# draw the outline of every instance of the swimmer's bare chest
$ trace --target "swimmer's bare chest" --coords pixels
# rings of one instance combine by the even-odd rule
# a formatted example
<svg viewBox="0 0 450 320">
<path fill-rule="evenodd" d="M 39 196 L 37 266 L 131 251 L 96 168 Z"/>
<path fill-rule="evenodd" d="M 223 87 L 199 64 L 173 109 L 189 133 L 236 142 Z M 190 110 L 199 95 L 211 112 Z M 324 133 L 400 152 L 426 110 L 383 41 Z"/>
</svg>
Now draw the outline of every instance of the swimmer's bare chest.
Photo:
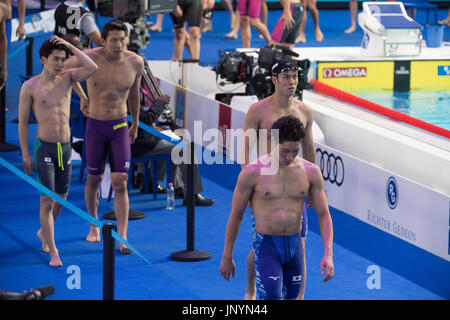
<svg viewBox="0 0 450 320">
<path fill-rule="evenodd" d="M 99 71 L 87 80 L 89 99 L 89 113 L 96 118 L 103 118 L 104 116 L 121 117 L 126 113 L 126 102 L 130 90 L 134 83 L 136 76 L 136 72 L 128 62 L 114 63 L 107 63 L 103 62 L 99 67 Z"/>
</svg>

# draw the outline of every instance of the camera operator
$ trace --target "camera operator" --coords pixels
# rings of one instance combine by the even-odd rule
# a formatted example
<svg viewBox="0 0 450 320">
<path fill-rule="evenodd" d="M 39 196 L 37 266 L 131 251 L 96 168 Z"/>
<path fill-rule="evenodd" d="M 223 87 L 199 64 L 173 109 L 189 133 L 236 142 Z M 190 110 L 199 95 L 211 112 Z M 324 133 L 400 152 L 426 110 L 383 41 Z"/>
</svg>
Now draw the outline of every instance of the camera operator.
<svg viewBox="0 0 450 320">
<path fill-rule="evenodd" d="M 55 27 L 54 34 L 61 37 L 68 34 L 73 34 L 79 37 L 82 43 L 84 49 L 92 47 L 92 41 L 97 46 L 102 46 L 102 41 L 101 36 L 93 15 L 88 9 L 83 7 L 85 0 L 68 0 L 58 6 L 55 10 L 54 19 L 55 17 Z"/>
</svg>

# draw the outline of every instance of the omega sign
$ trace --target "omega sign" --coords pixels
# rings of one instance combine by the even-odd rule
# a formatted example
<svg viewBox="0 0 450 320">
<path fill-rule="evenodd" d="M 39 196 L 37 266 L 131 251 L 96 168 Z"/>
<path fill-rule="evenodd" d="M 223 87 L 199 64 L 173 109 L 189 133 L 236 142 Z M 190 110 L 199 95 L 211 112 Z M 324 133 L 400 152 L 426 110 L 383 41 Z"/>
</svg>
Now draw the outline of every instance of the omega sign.
<svg viewBox="0 0 450 320">
<path fill-rule="evenodd" d="M 366 67 L 349 67 L 345 68 L 324 68 L 322 74 L 324 79 L 325 78 L 355 78 L 366 77 L 367 75 L 367 71 Z"/>
</svg>

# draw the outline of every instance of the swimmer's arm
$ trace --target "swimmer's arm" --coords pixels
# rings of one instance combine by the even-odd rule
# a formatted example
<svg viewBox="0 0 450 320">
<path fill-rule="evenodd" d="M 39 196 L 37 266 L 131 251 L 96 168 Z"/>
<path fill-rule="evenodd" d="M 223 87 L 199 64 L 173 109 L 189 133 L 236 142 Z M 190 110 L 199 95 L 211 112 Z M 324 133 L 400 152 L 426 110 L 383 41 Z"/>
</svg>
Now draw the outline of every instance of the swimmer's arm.
<svg viewBox="0 0 450 320">
<path fill-rule="evenodd" d="M 101 37 L 100 31 L 99 31 L 95 21 L 94 15 L 91 13 L 84 15 L 80 22 L 80 28 L 83 33 L 87 35 L 90 40 L 95 43 L 97 47 L 103 46 L 103 41 Z"/>
<path fill-rule="evenodd" d="M 88 116 L 88 98 L 81 85 L 79 82 L 75 82 L 71 85 L 79 97 L 81 103 L 80 108 L 85 116 Z M 73 69 L 81 67 L 81 65 L 77 56 L 73 56 L 64 62 L 64 70 Z"/>
<path fill-rule="evenodd" d="M 305 114 L 306 114 L 307 122 L 305 130 L 305 136 L 302 141 L 302 154 L 304 159 L 312 163 L 316 163 L 316 155 L 313 138 L 313 109 L 308 106 L 307 106 Z"/>
<path fill-rule="evenodd" d="M 98 46 L 98 47 L 103 46 L 103 41 L 100 34 L 99 30 L 95 30 L 97 31 L 91 32 L 92 33 L 88 34 L 88 38 Z"/>
<path fill-rule="evenodd" d="M 66 70 L 76 68 L 80 68 L 82 65 L 80 59 L 75 55 L 72 56 L 64 62 L 64 65 L 63 70 Z M 96 48 L 92 49 L 89 49 L 83 50 L 83 53 L 87 55 L 89 58 L 95 62 L 96 57 L 96 53 L 95 52 Z"/>
<path fill-rule="evenodd" d="M 259 121 L 260 123 L 258 111 L 255 105 L 252 105 L 247 112 L 243 128 L 244 134 L 244 140 L 242 144 L 242 148 L 245 149 L 240 152 L 244 157 L 242 162 L 241 160 L 241 169 L 250 162 L 250 155 L 253 148 L 257 142 L 257 137 L 259 126 Z M 252 130 L 256 134 L 252 135 Z"/>
<path fill-rule="evenodd" d="M 290 0 L 280 0 L 280 2 L 283 8 L 283 10 L 284 26 L 285 29 L 290 29 L 295 22 L 295 21 L 292 16 L 290 6 Z"/>
<path fill-rule="evenodd" d="M 233 195 L 232 206 L 226 229 L 225 237 L 225 241 L 222 260 L 220 270 L 225 279 L 229 280 L 230 274 L 234 275 L 233 248 L 239 231 L 243 216 L 254 187 L 254 178 L 252 173 L 248 171 L 245 166 L 239 175 L 238 180 Z"/>
<path fill-rule="evenodd" d="M 75 92 L 76 92 L 80 99 L 80 109 L 85 117 L 88 117 L 89 115 L 89 99 L 85 93 L 80 83 L 81 82 L 74 82 L 72 86 Z"/>
<path fill-rule="evenodd" d="M 6 32 L 5 19 L 2 20 L 0 24 L 0 62 L 1 66 L 0 83 L 0 88 L 2 87 L 5 82 L 6 84 L 7 76 L 7 37 Z"/>
<path fill-rule="evenodd" d="M 19 40 L 22 40 L 25 35 L 24 24 L 26 9 L 26 5 L 25 0 L 18 0 L 17 3 L 18 13 L 19 19 L 19 23 L 18 27 L 16 31 L 16 35 L 17 35 Z"/>
<path fill-rule="evenodd" d="M 132 120 L 132 124 L 130 128 L 130 143 L 133 143 L 137 136 L 138 127 L 139 123 L 140 99 L 140 88 L 142 75 L 144 68 L 144 63 L 142 58 L 139 55 L 136 63 L 137 73 L 134 82 L 130 90 L 127 101 L 130 114 Z"/>
<path fill-rule="evenodd" d="M 70 73 L 72 82 L 78 82 L 86 80 L 88 78 L 98 70 L 97 64 L 87 55 L 83 51 L 78 49 L 67 41 L 55 35 L 50 38 L 50 43 L 63 44 L 78 58 L 78 62 L 81 66 L 77 68 L 70 69 Z"/>
<path fill-rule="evenodd" d="M 30 112 L 32 105 L 32 88 L 26 81 L 22 86 L 20 93 L 19 103 L 18 122 L 18 129 L 19 139 L 21 150 L 24 170 L 28 175 L 32 175 L 33 167 L 33 162 L 30 154 L 28 145 L 29 131 L 29 122 Z"/>
<path fill-rule="evenodd" d="M 334 276 L 333 253 L 333 228 L 332 221 L 328 206 L 328 203 L 324 189 L 323 182 L 323 178 L 320 170 L 318 166 L 312 163 L 308 169 L 308 173 L 310 181 L 310 195 L 313 205 L 318 216 L 322 240 L 324 247 L 324 255 L 320 264 L 322 274 L 324 273 L 324 269 L 326 269 L 326 274 L 323 280 L 324 282 L 329 280 Z"/>
</svg>

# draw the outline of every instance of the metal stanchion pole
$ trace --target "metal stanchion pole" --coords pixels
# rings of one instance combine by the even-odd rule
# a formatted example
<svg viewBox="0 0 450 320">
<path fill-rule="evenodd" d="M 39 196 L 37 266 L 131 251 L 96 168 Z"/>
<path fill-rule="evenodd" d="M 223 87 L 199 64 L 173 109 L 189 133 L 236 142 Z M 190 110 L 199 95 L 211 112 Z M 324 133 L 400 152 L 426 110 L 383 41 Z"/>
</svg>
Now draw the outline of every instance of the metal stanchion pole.
<svg viewBox="0 0 450 320">
<path fill-rule="evenodd" d="M 170 256 L 173 260 L 190 262 L 199 261 L 210 259 L 211 255 L 206 252 L 195 250 L 195 243 L 194 245 L 195 237 L 195 194 L 193 176 L 194 178 L 194 165 L 195 143 L 192 141 L 189 145 L 188 151 L 190 156 L 190 162 L 187 169 L 187 237 L 187 241 L 186 250 L 184 250 L 172 253 Z"/>
<path fill-rule="evenodd" d="M 26 48 L 26 74 L 29 78 L 30 77 L 33 75 L 33 51 L 34 41 L 34 37 L 27 37 L 27 39 L 29 42 L 29 43 Z"/>
<path fill-rule="evenodd" d="M 103 242 L 103 300 L 114 300 L 115 276 L 115 240 L 112 236 L 112 230 L 117 231 L 117 226 L 112 223 L 105 223 L 102 228 Z"/>
<path fill-rule="evenodd" d="M 0 89 L 0 152 L 9 151 L 14 151 L 19 149 L 19 147 L 15 145 L 7 143 L 6 142 L 6 85 Z"/>
</svg>

